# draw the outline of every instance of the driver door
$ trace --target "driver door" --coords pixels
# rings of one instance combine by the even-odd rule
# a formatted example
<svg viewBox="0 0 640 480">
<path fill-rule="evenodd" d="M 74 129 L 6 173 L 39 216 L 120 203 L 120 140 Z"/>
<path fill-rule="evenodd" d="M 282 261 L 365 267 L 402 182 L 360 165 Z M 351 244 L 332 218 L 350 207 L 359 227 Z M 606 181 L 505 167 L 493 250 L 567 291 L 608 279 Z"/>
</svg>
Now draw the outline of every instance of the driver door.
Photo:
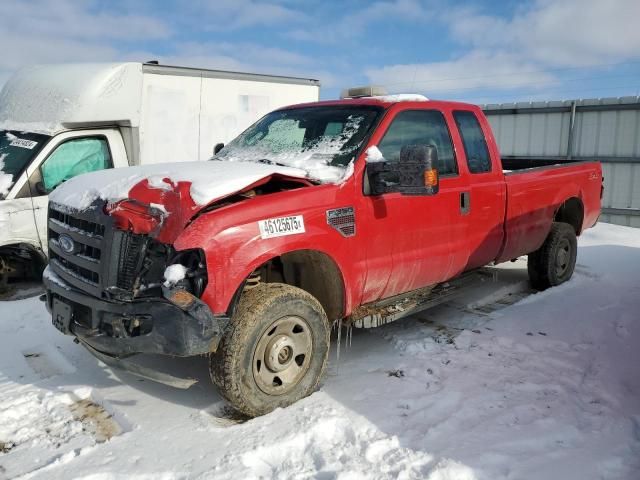
<svg viewBox="0 0 640 480">
<path fill-rule="evenodd" d="M 440 179 L 439 192 L 433 195 L 405 195 L 394 193 L 366 197 L 369 211 L 366 224 L 370 227 L 367 249 L 367 265 L 368 273 L 362 302 L 369 302 L 439 283 L 451 277 L 460 268 L 456 260 L 466 227 L 466 216 L 460 212 L 460 195 L 468 189 L 468 178 L 459 174 L 458 166 L 449 131 L 449 121 L 440 110 L 400 110 L 393 119 L 377 146 L 386 161 L 398 161 L 401 148 L 406 145 L 435 145 L 438 155 L 437 169 Z"/>
</svg>

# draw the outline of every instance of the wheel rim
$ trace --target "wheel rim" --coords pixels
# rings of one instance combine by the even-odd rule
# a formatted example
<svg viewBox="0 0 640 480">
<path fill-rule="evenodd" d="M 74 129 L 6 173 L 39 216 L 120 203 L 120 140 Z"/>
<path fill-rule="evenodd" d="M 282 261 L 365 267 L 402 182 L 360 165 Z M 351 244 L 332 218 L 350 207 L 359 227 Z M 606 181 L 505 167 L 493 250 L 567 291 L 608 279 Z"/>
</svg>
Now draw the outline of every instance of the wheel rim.
<svg viewBox="0 0 640 480">
<path fill-rule="evenodd" d="M 562 239 L 559 244 L 557 249 L 555 262 L 556 274 L 558 277 L 562 277 L 568 270 L 570 266 L 571 258 L 571 245 L 567 239 Z"/>
<path fill-rule="evenodd" d="M 308 370 L 313 350 L 313 344 L 310 327 L 304 319 L 296 316 L 288 316 L 276 320 L 265 329 L 258 342 L 253 357 L 253 373 L 254 379 L 261 390 L 270 395 L 281 395 L 286 393 L 296 386 Z"/>
</svg>

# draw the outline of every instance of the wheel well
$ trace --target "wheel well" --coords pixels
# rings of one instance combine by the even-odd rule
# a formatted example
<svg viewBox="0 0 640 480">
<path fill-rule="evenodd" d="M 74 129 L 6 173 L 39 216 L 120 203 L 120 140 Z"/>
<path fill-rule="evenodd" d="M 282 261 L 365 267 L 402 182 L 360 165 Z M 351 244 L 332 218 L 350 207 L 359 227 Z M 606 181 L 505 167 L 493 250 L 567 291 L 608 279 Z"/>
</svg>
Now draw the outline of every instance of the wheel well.
<svg viewBox="0 0 640 480">
<path fill-rule="evenodd" d="M 332 259 L 326 254 L 312 250 L 297 250 L 271 259 L 259 267 L 248 277 L 234 297 L 234 305 L 244 289 L 250 288 L 258 282 L 271 283 L 283 283 L 303 289 L 315 297 L 323 307 L 330 321 L 343 317 L 345 298 L 344 282 L 340 270 Z"/>
<path fill-rule="evenodd" d="M 0 256 L 3 260 L 2 264 L 0 268 L 5 268 L 9 267 L 13 276 L 20 277 L 33 277 L 34 279 L 40 276 L 47 263 L 47 259 L 43 252 L 26 243 L 6 245 L 0 247 Z"/>
<path fill-rule="evenodd" d="M 577 235 L 581 234 L 584 215 L 584 209 L 582 201 L 579 198 L 573 197 L 564 202 L 556 212 L 554 219 L 554 221 L 567 223 L 573 226 Z"/>
</svg>

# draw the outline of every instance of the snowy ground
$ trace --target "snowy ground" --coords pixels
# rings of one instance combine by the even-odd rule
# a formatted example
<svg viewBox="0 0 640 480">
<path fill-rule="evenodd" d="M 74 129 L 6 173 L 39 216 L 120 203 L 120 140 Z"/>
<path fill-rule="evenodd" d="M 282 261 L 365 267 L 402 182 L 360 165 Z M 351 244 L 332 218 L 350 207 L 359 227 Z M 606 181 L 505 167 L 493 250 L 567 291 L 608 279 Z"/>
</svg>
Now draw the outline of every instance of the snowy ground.
<svg viewBox="0 0 640 480">
<path fill-rule="evenodd" d="M 524 261 L 498 268 L 498 281 L 488 281 L 454 303 L 374 330 L 354 331 L 351 347 L 343 346 L 338 364 L 333 350 L 329 374 L 319 392 L 293 406 L 247 422 L 228 409 L 208 381 L 204 358 L 170 362 L 154 360 L 182 375 L 192 375 L 202 380 L 192 390 L 180 391 L 120 373 L 114 373 L 50 326 L 50 319 L 37 298 L 0 302 L 0 478 L 180 479 L 185 478 L 340 478 L 425 478 L 433 480 L 508 479 L 640 479 L 640 230 L 601 224 L 581 238 L 576 274 L 570 283 L 540 294 L 529 295 Z"/>
</svg>

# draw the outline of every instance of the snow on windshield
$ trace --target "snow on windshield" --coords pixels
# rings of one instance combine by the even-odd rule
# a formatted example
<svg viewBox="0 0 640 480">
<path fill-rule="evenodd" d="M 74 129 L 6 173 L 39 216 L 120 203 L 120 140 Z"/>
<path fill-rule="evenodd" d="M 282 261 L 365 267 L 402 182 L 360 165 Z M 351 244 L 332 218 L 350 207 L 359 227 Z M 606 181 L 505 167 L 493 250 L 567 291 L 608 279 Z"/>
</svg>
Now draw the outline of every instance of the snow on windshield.
<svg viewBox="0 0 640 480">
<path fill-rule="evenodd" d="M 265 117 L 224 148 L 215 158 L 228 161 L 254 162 L 287 166 L 304 170 L 308 178 L 324 183 L 340 183 L 350 176 L 353 170 L 352 164 L 359 149 L 377 114 L 377 110 L 367 109 L 324 108 L 317 107 L 287 110 L 271 113 Z"/>
<path fill-rule="evenodd" d="M 0 196 L 6 196 L 13 183 L 13 175 L 3 172 L 4 166 L 4 161 L 8 154 L 4 153 L 0 153 Z"/>
<path fill-rule="evenodd" d="M 30 132 L 12 132 L 0 130 L 0 196 L 6 196 L 14 183 L 38 152 L 47 139 L 47 136 Z"/>
<path fill-rule="evenodd" d="M 7 195 L 13 183 L 13 175 L 4 171 L 5 163 L 8 153 L 0 153 L 0 196 L 3 197 Z M 16 140 L 17 138 L 16 136 L 7 131 L 5 134 L 6 140 L 10 142 Z"/>
</svg>

